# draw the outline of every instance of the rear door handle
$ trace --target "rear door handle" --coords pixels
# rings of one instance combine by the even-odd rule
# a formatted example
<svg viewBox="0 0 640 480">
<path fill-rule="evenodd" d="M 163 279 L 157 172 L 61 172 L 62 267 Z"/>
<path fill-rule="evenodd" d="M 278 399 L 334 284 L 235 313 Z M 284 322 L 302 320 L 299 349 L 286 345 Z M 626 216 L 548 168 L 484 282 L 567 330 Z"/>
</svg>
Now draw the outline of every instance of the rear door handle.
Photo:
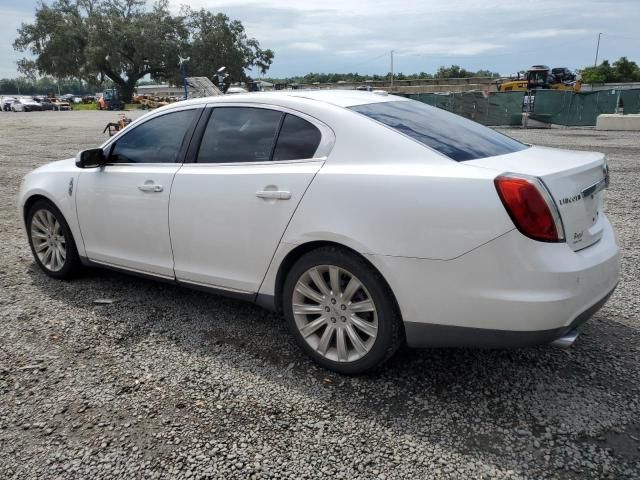
<svg viewBox="0 0 640 480">
<path fill-rule="evenodd" d="M 145 184 L 139 185 L 137 187 L 140 191 L 144 192 L 148 192 L 157 193 L 164 191 L 162 185 L 150 184 Z"/>
<path fill-rule="evenodd" d="M 266 199 L 289 200 L 291 197 L 291 192 L 287 191 L 275 190 L 264 190 L 255 192 L 258 198 Z"/>
</svg>

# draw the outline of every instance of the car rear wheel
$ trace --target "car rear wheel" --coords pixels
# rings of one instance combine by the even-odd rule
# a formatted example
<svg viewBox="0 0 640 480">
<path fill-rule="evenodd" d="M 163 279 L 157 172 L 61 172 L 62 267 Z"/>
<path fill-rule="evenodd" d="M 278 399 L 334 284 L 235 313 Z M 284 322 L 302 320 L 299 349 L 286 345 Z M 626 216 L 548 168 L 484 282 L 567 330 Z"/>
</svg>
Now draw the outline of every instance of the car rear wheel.
<svg viewBox="0 0 640 480">
<path fill-rule="evenodd" d="M 345 374 L 360 374 L 377 367 L 391 356 L 402 343 L 402 323 L 390 290 L 382 276 L 362 258 L 351 252 L 335 247 L 324 247 L 306 254 L 297 261 L 286 278 L 283 293 L 283 304 L 285 317 L 292 333 L 304 351 L 321 366 Z"/>
<path fill-rule="evenodd" d="M 80 267 L 80 262 L 74 241 L 69 228 L 60 211 L 50 202 L 43 200 L 38 200 L 29 210 L 27 214 L 26 223 L 30 246 L 35 259 L 40 268 L 49 276 L 62 279 L 70 278 Z"/>
</svg>

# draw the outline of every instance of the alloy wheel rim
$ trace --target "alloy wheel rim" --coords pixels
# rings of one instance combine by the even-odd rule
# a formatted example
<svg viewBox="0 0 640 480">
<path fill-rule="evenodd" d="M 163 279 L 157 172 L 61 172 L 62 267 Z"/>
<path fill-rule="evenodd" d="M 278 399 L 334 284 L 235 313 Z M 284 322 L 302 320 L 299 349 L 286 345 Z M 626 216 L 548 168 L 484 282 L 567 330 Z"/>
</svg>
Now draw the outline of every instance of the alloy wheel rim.
<svg viewBox="0 0 640 480">
<path fill-rule="evenodd" d="M 343 268 L 332 265 L 320 265 L 311 268 L 302 274 L 295 285 L 292 301 L 293 314 L 297 328 L 304 339 L 317 353 L 330 360 L 338 362 L 351 362 L 361 359 L 371 350 L 377 337 L 378 327 L 378 319 L 376 306 L 366 287 L 355 275 Z"/>
<path fill-rule="evenodd" d="M 51 211 L 45 209 L 40 209 L 33 215 L 31 223 L 31 238 L 35 253 L 42 264 L 49 270 L 55 272 L 62 269 L 66 261 L 67 249 L 66 239 L 61 224 Z"/>
</svg>

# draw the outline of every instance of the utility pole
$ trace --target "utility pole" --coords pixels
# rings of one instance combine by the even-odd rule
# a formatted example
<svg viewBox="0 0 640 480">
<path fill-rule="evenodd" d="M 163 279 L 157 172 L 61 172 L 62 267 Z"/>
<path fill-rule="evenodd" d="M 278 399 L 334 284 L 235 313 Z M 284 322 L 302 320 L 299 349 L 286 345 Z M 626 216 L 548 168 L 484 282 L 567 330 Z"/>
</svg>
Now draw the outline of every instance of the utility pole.
<svg viewBox="0 0 640 480">
<path fill-rule="evenodd" d="M 390 52 L 390 67 L 391 75 L 390 84 L 391 88 L 393 88 L 394 78 L 394 65 L 393 56 L 394 52 L 392 49 Z"/>
<path fill-rule="evenodd" d="M 598 33 L 598 38 L 596 52 L 594 64 L 594 67 L 597 67 L 597 63 L 599 51 L 600 40 L 602 33 Z"/>
</svg>

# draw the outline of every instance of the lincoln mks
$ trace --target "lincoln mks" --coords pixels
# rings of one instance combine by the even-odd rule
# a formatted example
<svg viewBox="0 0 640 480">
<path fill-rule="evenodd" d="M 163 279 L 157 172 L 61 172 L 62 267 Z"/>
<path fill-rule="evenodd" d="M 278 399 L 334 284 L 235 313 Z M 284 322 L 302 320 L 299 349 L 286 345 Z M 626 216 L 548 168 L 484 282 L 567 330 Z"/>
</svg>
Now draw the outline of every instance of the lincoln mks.
<svg viewBox="0 0 640 480">
<path fill-rule="evenodd" d="M 44 165 L 25 176 L 19 196 L 19 209 L 36 263 L 51 278 L 69 278 L 82 267 L 98 266 L 139 274 L 242 298 L 282 313 L 298 345 L 320 365 L 349 375 L 364 372 L 384 362 L 404 343 L 411 347 L 517 347 L 541 344 L 572 344 L 579 327 L 604 303 L 619 281 L 619 250 L 615 234 L 602 208 L 609 179 L 606 157 L 600 153 L 568 151 L 527 145 L 464 118 L 413 100 L 385 94 L 344 90 L 258 93 L 189 100 L 160 108 L 136 120 L 98 148 L 82 151 L 76 157 Z"/>
</svg>

